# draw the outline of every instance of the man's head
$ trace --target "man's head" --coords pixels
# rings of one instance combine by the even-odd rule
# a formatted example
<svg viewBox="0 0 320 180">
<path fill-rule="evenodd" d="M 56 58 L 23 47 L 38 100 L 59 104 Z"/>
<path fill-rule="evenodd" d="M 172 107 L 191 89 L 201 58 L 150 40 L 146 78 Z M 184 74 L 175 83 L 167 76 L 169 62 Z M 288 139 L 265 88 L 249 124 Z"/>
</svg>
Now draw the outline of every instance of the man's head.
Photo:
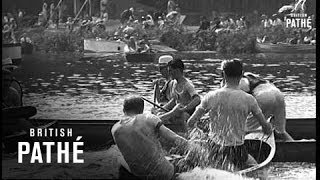
<svg viewBox="0 0 320 180">
<path fill-rule="evenodd" d="M 169 73 L 173 79 L 176 79 L 180 77 L 181 76 L 183 76 L 184 65 L 181 59 L 178 58 L 173 60 L 168 63 L 169 69 Z"/>
<path fill-rule="evenodd" d="M 168 77 L 169 76 L 168 67 L 168 63 L 173 60 L 173 57 L 170 55 L 162 55 L 164 56 L 160 56 L 159 59 L 159 70 L 161 74 L 165 77 Z"/>
<path fill-rule="evenodd" d="M 221 63 L 221 68 L 223 72 L 224 78 L 227 80 L 231 78 L 240 80 L 241 76 L 242 78 L 243 71 L 243 67 L 241 61 L 237 60 L 226 60 Z"/>
<path fill-rule="evenodd" d="M 131 98 L 126 98 L 124 101 L 123 108 L 123 112 L 127 115 L 131 115 L 142 114 L 144 110 L 144 102 L 142 98 L 140 97 L 129 97 Z"/>
</svg>

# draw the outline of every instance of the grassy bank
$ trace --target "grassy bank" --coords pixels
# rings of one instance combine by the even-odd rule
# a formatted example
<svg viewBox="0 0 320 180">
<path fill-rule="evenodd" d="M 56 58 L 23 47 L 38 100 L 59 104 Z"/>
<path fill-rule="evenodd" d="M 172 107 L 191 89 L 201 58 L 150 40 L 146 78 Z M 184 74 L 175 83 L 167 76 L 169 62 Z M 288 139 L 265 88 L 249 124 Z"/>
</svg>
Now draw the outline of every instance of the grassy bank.
<svg viewBox="0 0 320 180">
<path fill-rule="evenodd" d="M 283 41 L 288 38 L 292 37 L 292 30 L 283 28 L 265 29 L 257 26 L 242 30 L 222 31 L 218 33 L 211 31 L 203 31 L 198 33 L 187 31 L 185 27 L 181 27 L 175 26 L 167 27 L 161 30 L 157 28 L 146 30 L 142 29 L 139 25 L 136 28 L 136 34 L 140 37 L 145 34 L 150 38 L 154 39 L 155 38 L 159 39 L 164 44 L 180 51 L 195 51 L 193 50 L 204 51 L 208 50 L 212 51 L 216 51 L 221 54 L 233 54 L 254 53 L 255 51 L 254 45 L 256 37 L 268 36 L 270 40 L 278 42 Z M 78 28 L 71 32 L 64 30 L 47 30 L 41 27 L 36 28 L 20 30 L 19 34 L 26 33 L 33 41 L 35 45 L 35 49 L 48 52 L 58 52 L 62 51 L 73 52 L 83 52 L 83 39 L 88 38 L 94 38 L 98 37 L 104 39 L 108 39 L 112 37 L 117 28 L 110 28 L 106 30 L 102 30 L 98 28 L 95 28 L 90 31 Z"/>
</svg>

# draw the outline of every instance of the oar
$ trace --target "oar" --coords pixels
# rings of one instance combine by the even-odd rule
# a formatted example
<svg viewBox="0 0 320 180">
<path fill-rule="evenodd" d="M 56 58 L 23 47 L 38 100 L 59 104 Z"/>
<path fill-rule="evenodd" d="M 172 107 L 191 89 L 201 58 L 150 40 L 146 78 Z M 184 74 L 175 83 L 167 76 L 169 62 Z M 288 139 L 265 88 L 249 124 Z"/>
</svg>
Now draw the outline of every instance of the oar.
<svg viewBox="0 0 320 180">
<path fill-rule="evenodd" d="M 156 107 L 155 104 L 156 104 L 157 94 L 157 90 L 156 92 L 157 88 L 156 87 L 157 85 L 155 83 L 154 88 L 154 100 L 153 98 L 154 102 L 154 107 Z"/>
<path fill-rule="evenodd" d="M 165 111 L 165 112 L 169 112 L 170 111 L 166 109 L 155 103 L 154 103 L 151 101 L 143 97 L 142 98 L 142 99 L 155 106 Z"/>
</svg>

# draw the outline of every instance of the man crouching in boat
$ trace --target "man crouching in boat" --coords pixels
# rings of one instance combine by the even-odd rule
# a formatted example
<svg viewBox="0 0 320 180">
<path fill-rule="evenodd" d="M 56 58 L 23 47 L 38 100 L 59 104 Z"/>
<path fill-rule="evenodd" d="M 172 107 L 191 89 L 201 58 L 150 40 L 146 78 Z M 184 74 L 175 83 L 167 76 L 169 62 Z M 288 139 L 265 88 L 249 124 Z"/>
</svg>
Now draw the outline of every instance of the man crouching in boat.
<svg viewBox="0 0 320 180">
<path fill-rule="evenodd" d="M 262 127 L 263 132 L 266 134 L 272 133 L 272 128 L 271 124 L 267 122 L 255 98 L 251 95 L 246 93 L 239 88 L 239 82 L 242 76 L 242 63 L 237 60 L 227 60 L 222 62 L 221 66 L 223 71 L 223 75 L 225 80 L 225 84 L 222 88 L 212 91 L 205 95 L 201 103 L 197 108 L 195 112 L 188 120 L 189 127 L 194 127 L 195 123 L 206 113 L 209 113 L 210 118 L 209 125 L 209 145 L 211 149 L 208 159 L 216 166 L 213 168 L 222 168 L 228 170 L 230 164 L 237 169 L 241 169 L 248 164 L 249 156 L 244 144 L 244 140 L 246 133 L 245 128 L 247 116 L 251 113 L 255 116 Z"/>
<path fill-rule="evenodd" d="M 275 128 L 275 138 L 280 140 L 287 141 L 292 141 L 293 139 L 286 131 L 286 106 L 284 96 L 280 90 L 273 84 L 266 80 L 264 80 L 257 75 L 252 73 L 246 72 L 240 81 L 239 87 L 244 91 L 254 96 L 258 103 L 265 117 L 274 116 L 272 123 Z M 250 116 L 247 121 L 247 125 L 248 131 L 251 131 L 258 128 L 259 124 L 253 116 Z"/>
<path fill-rule="evenodd" d="M 141 179 L 158 179 L 169 180 L 173 178 L 174 174 L 174 167 L 165 157 L 165 155 L 160 143 L 159 138 L 165 138 L 173 144 L 183 149 L 188 147 L 188 141 L 175 133 L 163 125 L 161 120 L 168 118 L 168 113 L 165 114 L 159 117 L 151 114 L 143 114 L 144 106 L 144 102 L 142 98 L 138 97 L 133 97 L 125 100 L 124 102 L 123 111 L 128 117 L 128 119 L 122 120 L 114 125 L 111 130 L 113 138 L 122 154 L 125 162 L 122 162 L 122 166 L 119 170 L 125 171 L 123 166 L 135 176 Z M 171 112 L 175 113 L 176 109 Z M 123 177 L 119 177 L 120 180 Z"/>
</svg>

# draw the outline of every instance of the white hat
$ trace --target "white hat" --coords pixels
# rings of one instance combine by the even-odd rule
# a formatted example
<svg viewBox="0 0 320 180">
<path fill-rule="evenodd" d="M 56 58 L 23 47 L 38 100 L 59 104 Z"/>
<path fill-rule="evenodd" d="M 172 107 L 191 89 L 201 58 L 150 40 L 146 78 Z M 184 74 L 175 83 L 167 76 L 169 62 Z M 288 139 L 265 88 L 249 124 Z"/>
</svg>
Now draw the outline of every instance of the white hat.
<svg viewBox="0 0 320 180">
<path fill-rule="evenodd" d="M 4 58 L 6 59 L 2 59 L 2 69 L 11 68 L 15 69 L 18 67 L 14 65 L 13 64 L 12 59 L 10 58 Z"/>
<path fill-rule="evenodd" d="M 249 77 L 255 78 L 259 78 L 260 76 L 257 74 L 255 74 L 250 72 L 246 72 L 242 75 Z"/>
<path fill-rule="evenodd" d="M 173 60 L 173 57 L 170 55 L 162 55 L 164 56 L 160 56 L 159 59 L 159 64 L 163 63 L 167 63 Z"/>
</svg>

